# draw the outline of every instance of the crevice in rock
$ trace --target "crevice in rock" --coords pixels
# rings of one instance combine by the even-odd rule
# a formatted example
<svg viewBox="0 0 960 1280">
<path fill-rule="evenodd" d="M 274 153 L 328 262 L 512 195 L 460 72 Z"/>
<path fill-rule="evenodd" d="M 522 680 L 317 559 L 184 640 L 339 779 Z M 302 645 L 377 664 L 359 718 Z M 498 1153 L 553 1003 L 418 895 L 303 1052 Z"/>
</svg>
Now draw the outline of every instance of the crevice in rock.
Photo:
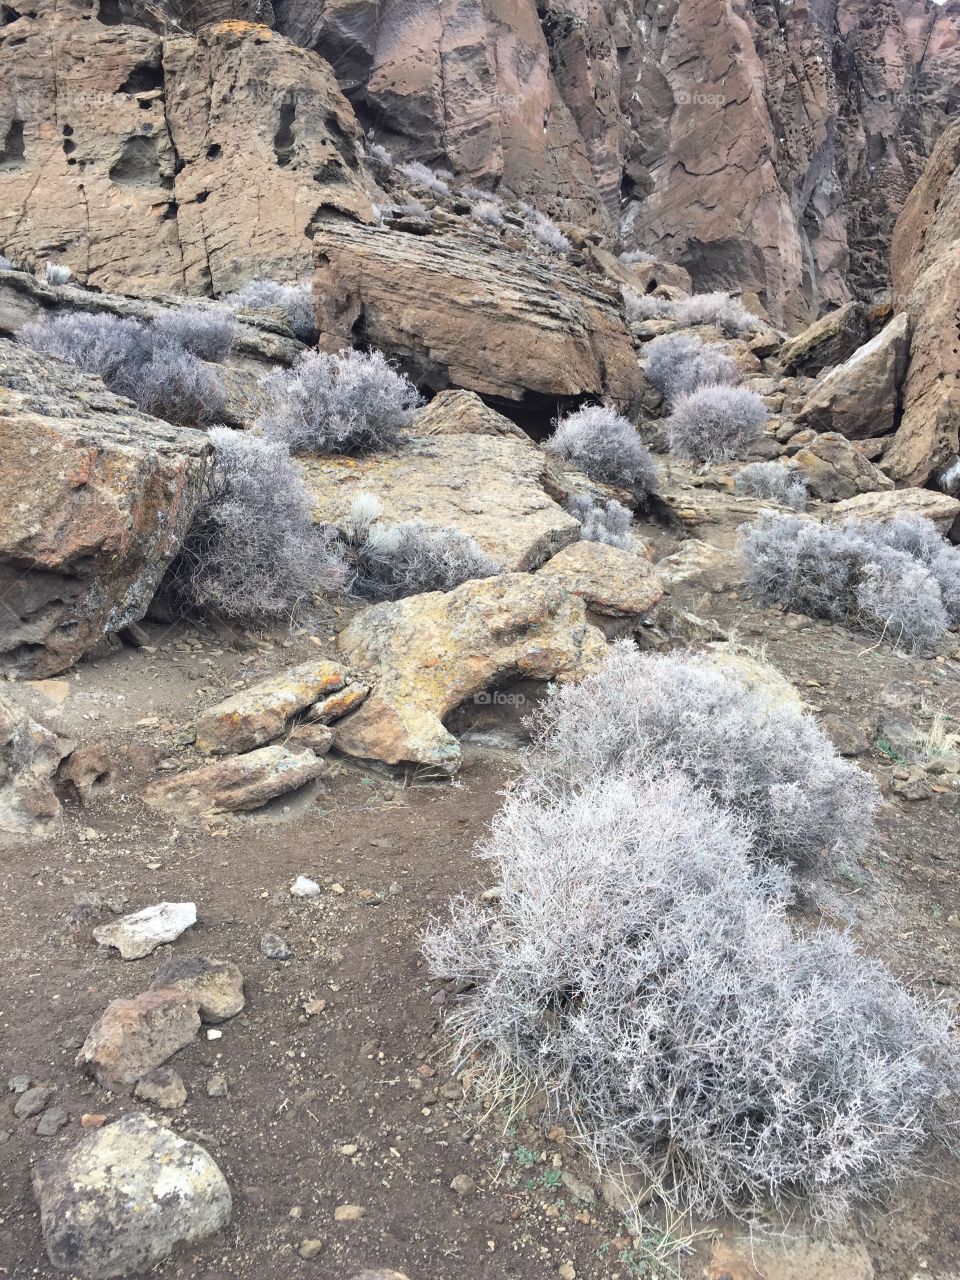
<svg viewBox="0 0 960 1280">
<path fill-rule="evenodd" d="M 135 135 L 127 138 L 123 142 L 120 155 L 109 170 L 109 179 L 117 185 L 172 185 L 170 179 L 161 179 L 156 136 Z"/>
<path fill-rule="evenodd" d="M 273 144 L 278 164 L 281 168 L 289 165 L 293 154 L 295 142 L 293 131 L 293 127 L 296 117 L 296 104 L 294 100 L 285 97 L 280 106 L 280 117 L 277 129 L 274 136 Z"/>
<path fill-rule="evenodd" d="M 162 66 L 158 63 L 145 62 L 135 66 L 119 88 L 118 92 L 132 95 L 162 89 L 164 85 L 164 74 Z"/>
<path fill-rule="evenodd" d="M 0 151 L 0 171 L 8 171 L 22 167 L 25 153 L 24 146 L 24 134 L 23 121 L 15 118 L 10 125 Z"/>
</svg>

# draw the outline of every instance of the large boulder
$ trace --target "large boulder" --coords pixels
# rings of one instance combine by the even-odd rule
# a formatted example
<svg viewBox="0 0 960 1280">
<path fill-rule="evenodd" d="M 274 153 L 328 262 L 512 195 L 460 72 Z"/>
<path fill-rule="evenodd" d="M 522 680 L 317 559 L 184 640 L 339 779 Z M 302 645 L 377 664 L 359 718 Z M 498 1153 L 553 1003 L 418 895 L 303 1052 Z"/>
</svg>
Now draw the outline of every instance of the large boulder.
<svg viewBox="0 0 960 1280">
<path fill-rule="evenodd" d="M 83 375 L 62 361 L 38 355 L 14 343 L 0 339 L 0 665 L 23 675 L 45 677 L 61 672 L 108 635 L 143 616 L 194 515 L 207 473 L 209 448 L 203 433 L 168 425 L 138 412 L 129 402 L 106 391 L 99 379 Z"/>
<path fill-rule="evenodd" d="M 866 307 L 860 302 L 849 302 L 818 319 L 786 343 L 780 350 L 779 359 L 788 373 L 815 376 L 825 369 L 845 362 L 867 339 Z"/>
<path fill-rule="evenodd" d="M 607 397 L 623 409 L 639 403 L 644 387 L 618 295 L 595 279 L 506 247 L 497 239 L 466 233 L 422 236 L 343 222 L 317 228 L 314 238 L 315 262 L 314 296 L 322 345 L 333 348 L 350 344 L 358 336 L 403 363 L 419 384 L 438 391 L 457 386 L 507 404 L 552 407 L 556 402 L 587 396 Z"/>
<path fill-rule="evenodd" d="M 908 315 L 904 313 L 892 320 L 872 339 L 841 364 L 826 373 L 804 400 L 795 416 L 797 426 L 818 431 L 835 431 L 850 439 L 869 439 L 895 431 L 898 423 L 901 390 L 908 363 L 910 343 Z"/>
<path fill-rule="evenodd" d="M 301 455 L 306 484 L 312 499 L 315 519 L 320 523 L 344 527 L 353 501 L 358 494 L 372 494 L 382 503 L 382 519 L 388 523 L 417 520 L 454 529 L 473 538 L 487 554 L 510 571 L 532 569 L 579 536 L 579 523 L 545 493 L 544 486 L 547 456 L 526 439 L 465 433 L 414 437 L 395 450 L 355 458 L 338 455 Z"/>
<path fill-rule="evenodd" d="M 443 719 L 465 700 L 500 683 L 516 678 L 575 680 L 601 664 L 607 646 L 600 632 L 586 623 L 583 602 L 558 583 L 525 574 L 508 574 L 470 582 L 448 593 L 430 593 L 370 607 L 358 615 L 336 641 L 346 663 L 367 675 L 374 689 L 364 705 L 335 726 L 335 747 L 349 755 L 395 763 L 415 762 L 453 774 L 460 766 L 460 746 L 443 725 Z"/>
<path fill-rule="evenodd" d="M 793 469 L 801 473 L 812 496 L 830 502 L 837 502 L 861 494 L 893 489 L 893 482 L 850 441 L 836 432 L 815 433 L 807 431 L 793 437 L 787 447 L 787 452 L 792 453 L 791 464 Z"/>
<path fill-rule="evenodd" d="M 922 487 L 937 470 L 952 463 L 960 451 L 960 346 L 957 315 L 960 308 L 960 122 L 954 122 L 944 133 L 895 230 L 893 245 L 895 299 L 908 313 L 912 328 L 911 356 L 903 391 L 903 420 L 885 457 L 885 468 L 899 484 Z"/>
<path fill-rule="evenodd" d="M 167 1258 L 178 1245 L 196 1243 L 227 1225 L 232 1211 L 231 1191 L 217 1164 L 201 1146 L 180 1137 L 143 1114 L 133 1113 L 86 1135 L 70 1148 L 41 1163 L 34 1172 L 33 1186 L 40 1210 L 43 1238 L 50 1261 L 54 1268 L 83 1276 L 87 1280 L 104 1280 L 150 1269 Z"/>
<path fill-rule="evenodd" d="M 945 536 L 955 529 L 960 530 L 960 500 L 947 494 L 935 490 L 919 488 L 902 488 L 883 492 L 866 493 L 846 499 L 838 503 L 831 514 L 837 519 L 854 518 L 866 520 L 888 520 L 902 514 L 920 516 L 933 522 Z"/>
<path fill-rule="evenodd" d="M 640 618 L 655 606 L 663 596 L 663 585 L 657 571 L 646 557 L 638 551 L 591 541 L 582 540 L 569 545 L 544 564 L 537 573 L 538 578 L 548 578 L 558 582 L 573 594 L 583 599 L 588 609 L 594 613 L 614 618 Z"/>
<path fill-rule="evenodd" d="M 34 720 L 0 687 L 0 835 L 31 836 L 43 834 L 60 812 L 60 803 L 56 790 L 56 774 L 61 761 L 72 750 L 74 743 L 56 734 Z"/>
</svg>

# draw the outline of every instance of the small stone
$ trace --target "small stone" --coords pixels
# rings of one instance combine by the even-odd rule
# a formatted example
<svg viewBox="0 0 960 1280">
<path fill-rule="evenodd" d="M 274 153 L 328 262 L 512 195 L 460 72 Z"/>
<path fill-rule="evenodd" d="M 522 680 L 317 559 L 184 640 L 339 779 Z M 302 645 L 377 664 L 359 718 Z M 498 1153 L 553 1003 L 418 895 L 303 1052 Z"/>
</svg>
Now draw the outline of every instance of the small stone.
<svg viewBox="0 0 960 1280">
<path fill-rule="evenodd" d="M 472 1195 L 476 1192 L 477 1188 L 475 1181 L 468 1174 L 458 1174 L 452 1180 L 449 1187 L 458 1195 L 463 1197 Z"/>
<path fill-rule="evenodd" d="M 292 950 L 288 942 L 278 935 L 268 932 L 263 937 L 261 941 L 261 951 L 266 958 L 276 961 L 288 960 L 292 955 Z"/>
<path fill-rule="evenodd" d="M 352 1222 L 360 1219 L 366 1214 L 366 1209 L 360 1205 L 352 1204 L 346 1204 L 335 1207 L 334 1215 L 335 1220 L 339 1222 Z"/>
<path fill-rule="evenodd" d="M 308 1001 L 303 1005 L 304 1012 L 308 1018 L 321 1013 L 327 1008 L 327 1001 L 321 998 Z"/>
<path fill-rule="evenodd" d="M 305 1260 L 310 1260 L 318 1256 L 324 1247 L 322 1239 L 304 1239 L 298 1247 L 298 1253 L 301 1258 Z"/>
<path fill-rule="evenodd" d="M 144 1075 L 138 1082 L 134 1091 L 135 1096 L 141 1100 L 150 1102 L 165 1110 L 175 1110 L 186 1102 L 187 1091 L 181 1076 L 170 1067 L 158 1067 Z"/>
<path fill-rule="evenodd" d="M 223 1034 L 222 1030 L 218 1028 L 209 1028 L 206 1032 L 206 1038 L 210 1041 L 214 1041 L 222 1038 Z"/>
<path fill-rule="evenodd" d="M 388 893 L 392 896 L 397 896 L 403 893 L 402 886 L 397 882 L 392 882 L 388 889 Z"/>
<path fill-rule="evenodd" d="M 83 1113 L 80 1118 L 81 1127 L 86 1130 L 102 1128 L 107 1120 L 107 1116 L 102 1113 Z"/>
<path fill-rule="evenodd" d="M 321 886 L 313 880 L 303 875 L 299 875 L 292 883 L 289 891 L 291 896 L 299 898 L 306 898 L 318 896 L 322 893 Z"/>
<path fill-rule="evenodd" d="M 338 1149 L 340 1154 L 347 1157 L 352 1157 L 358 1153 L 359 1147 L 355 1144 L 349 1143 L 347 1144 L 342 1144 Z"/>
<path fill-rule="evenodd" d="M 559 1280 L 576 1280 L 576 1271 L 573 1265 L 569 1263 L 563 1263 L 558 1269 L 558 1273 Z"/>
<path fill-rule="evenodd" d="M 201 1025 L 196 998 L 172 987 L 147 990 L 135 998 L 114 1000 L 106 1009 L 88 1035 L 77 1057 L 76 1065 L 87 1070 L 104 1087 L 119 1092 L 127 1091 L 146 1074 L 164 1063 L 175 1053 L 192 1041 Z"/>
<path fill-rule="evenodd" d="M 94 938 L 101 945 L 117 948 L 123 960 L 136 960 L 151 954 L 160 945 L 174 941 L 187 929 L 193 926 L 197 919 L 195 903 L 177 903 L 163 902 L 92 930 Z"/>
<path fill-rule="evenodd" d="M 39 1115 L 48 1104 L 55 1091 L 51 1086 L 35 1086 L 22 1093 L 14 1107 L 14 1116 L 19 1119 L 27 1119 Z"/>
<path fill-rule="evenodd" d="M 561 1182 L 571 1193 L 575 1199 L 585 1203 L 594 1203 L 597 1197 L 594 1188 L 565 1169 L 561 1174 Z"/>
<path fill-rule="evenodd" d="M 207 1095 L 212 1098 L 222 1098 L 228 1096 L 228 1088 L 226 1080 L 222 1074 L 214 1074 L 209 1078 L 206 1088 Z"/>
<path fill-rule="evenodd" d="M 448 1101 L 455 1101 L 461 1099 L 463 1095 L 463 1091 L 460 1085 L 455 1081 L 447 1081 L 440 1089 L 440 1097 Z"/>
<path fill-rule="evenodd" d="M 22 1094 L 31 1088 L 32 1082 L 30 1077 L 21 1074 L 11 1077 L 8 1082 L 8 1090 L 13 1093 L 18 1094 Z"/>
<path fill-rule="evenodd" d="M 59 1106 L 53 1106 L 42 1114 L 36 1127 L 36 1134 L 41 1137 L 53 1137 L 69 1123 L 69 1115 L 65 1109 Z"/>
</svg>

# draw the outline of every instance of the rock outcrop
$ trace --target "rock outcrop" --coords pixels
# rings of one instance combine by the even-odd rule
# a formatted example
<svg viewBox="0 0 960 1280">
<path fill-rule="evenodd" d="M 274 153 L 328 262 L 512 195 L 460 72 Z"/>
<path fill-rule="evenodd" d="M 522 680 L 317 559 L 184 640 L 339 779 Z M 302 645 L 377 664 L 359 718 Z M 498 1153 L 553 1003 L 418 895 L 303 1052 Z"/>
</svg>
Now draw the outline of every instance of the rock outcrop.
<svg viewBox="0 0 960 1280">
<path fill-rule="evenodd" d="M 663 595 L 663 584 L 655 568 L 640 552 L 592 541 L 578 541 L 565 548 L 544 564 L 538 572 L 538 578 L 548 578 L 558 582 L 573 594 L 583 599 L 589 611 L 608 617 L 639 619 L 657 604 Z"/>
<path fill-rule="evenodd" d="M 547 456 L 528 442 L 509 437 L 462 434 L 412 438 L 394 451 L 358 457 L 306 455 L 300 456 L 317 523 L 345 527 L 353 500 L 360 494 L 370 494 L 380 501 L 383 521 L 388 524 L 417 520 L 453 529 L 474 539 L 489 556 L 510 571 L 532 569 L 579 536 L 579 523 L 545 493 L 543 486 Z"/>
<path fill-rule="evenodd" d="M 313 290 L 322 345 L 332 349 L 360 341 L 377 348 L 399 361 L 419 385 L 438 391 L 453 387 L 474 391 L 505 406 L 536 411 L 546 419 L 557 403 L 587 396 L 606 397 L 623 409 L 639 404 L 644 387 L 620 301 L 613 289 L 558 264 L 507 248 L 498 238 L 469 234 L 420 236 L 342 222 L 318 228 L 313 239 L 317 268 Z"/>
<path fill-rule="evenodd" d="M 51 1264 L 57 1269 L 97 1280 L 148 1270 L 168 1257 L 177 1245 L 196 1243 L 227 1225 L 233 1208 L 229 1186 L 216 1163 L 202 1147 L 182 1138 L 144 1115 L 134 1113 L 84 1136 L 74 1146 L 39 1165 L 33 1176 L 34 1191 L 39 1205 L 44 1241 Z"/>
<path fill-rule="evenodd" d="M 331 213 L 373 220 L 362 163 L 362 132 L 327 63 L 266 27 L 241 20 L 213 23 L 191 36 L 167 24 L 158 32 L 138 24 L 109 22 L 105 7 L 91 3 L 64 6 L 44 0 L 12 15 L 0 29 L 0 245 L 15 261 L 38 262 L 53 251 L 84 283 L 135 294 L 224 291 L 250 275 L 298 276 L 308 270 L 311 234 L 318 219 Z"/>
<path fill-rule="evenodd" d="M 935 472 L 953 463 L 960 453 L 960 122 L 953 122 L 944 133 L 895 230 L 892 253 L 896 303 L 908 314 L 912 330 L 910 361 L 904 385 L 902 420 L 885 459 L 885 468 L 899 483 L 912 486 L 924 485 Z"/>
<path fill-rule="evenodd" d="M 838 432 L 849 439 L 860 440 L 890 434 L 899 424 L 901 391 L 908 364 L 910 344 L 908 315 L 902 313 L 889 323 L 872 339 L 841 364 L 827 372 L 804 400 L 795 416 L 796 425 L 801 428 Z"/>
<path fill-rule="evenodd" d="M 56 775 L 61 761 L 75 745 L 34 720 L 0 686 L 0 836 L 32 836 L 42 834 L 60 812 L 60 802 L 56 790 Z"/>
<path fill-rule="evenodd" d="M 374 689 L 364 705 L 335 726 L 335 747 L 348 754 L 395 764 L 413 762 L 453 774 L 460 766 L 460 746 L 443 725 L 443 719 L 466 699 L 513 678 L 578 680 L 601 663 L 607 646 L 600 632 L 586 624 L 583 603 L 558 583 L 524 574 L 508 574 L 470 582 L 449 593 L 430 593 L 372 607 L 359 614 L 338 638 L 338 647 L 349 665 L 367 675 Z"/>
<path fill-rule="evenodd" d="M 794 436 L 787 446 L 792 468 L 803 476 L 812 496 L 828 502 L 836 502 L 861 494 L 893 489 L 893 482 L 848 439 L 836 432 L 825 432 L 821 434 L 805 431 Z"/>
<path fill-rule="evenodd" d="M 23 675 L 44 677 L 63 671 L 108 635 L 143 616 L 194 515 L 207 471 L 209 448 L 202 433 L 168 425 L 138 412 L 131 403 L 106 391 L 102 383 L 57 360 L 40 356 L 14 343 L 0 340 L 0 455 L 3 471 L 3 500 L 0 504 L 0 665 Z"/>
</svg>

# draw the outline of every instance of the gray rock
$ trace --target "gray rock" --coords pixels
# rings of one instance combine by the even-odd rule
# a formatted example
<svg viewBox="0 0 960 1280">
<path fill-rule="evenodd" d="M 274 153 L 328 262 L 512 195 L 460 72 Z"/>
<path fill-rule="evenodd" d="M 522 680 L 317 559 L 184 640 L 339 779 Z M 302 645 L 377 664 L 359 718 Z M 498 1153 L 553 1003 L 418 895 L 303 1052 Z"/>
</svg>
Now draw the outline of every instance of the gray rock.
<svg viewBox="0 0 960 1280">
<path fill-rule="evenodd" d="M 69 1123 L 69 1114 L 62 1106 L 52 1106 L 41 1115 L 36 1128 L 36 1134 L 41 1137 L 50 1137 L 54 1136 Z"/>
<path fill-rule="evenodd" d="M 29 1090 L 32 1084 L 30 1077 L 21 1074 L 11 1077 L 8 1082 L 8 1090 L 13 1093 L 18 1094 L 22 1094 Z"/>
<path fill-rule="evenodd" d="M 196 905 L 191 902 L 178 903 L 162 902 L 92 930 L 94 938 L 100 945 L 116 948 L 124 960 L 140 959 L 150 954 L 160 946 L 175 940 L 187 929 L 193 926 L 197 921 Z"/>
<path fill-rule="evenodd" d="M 280 961 L 288 959 L 292 956 L 292 949 L 287 941 L 274 933 L 266 933 L 261 940 L 261 950 L 265 957 L 272 960 Z"/>
<path fill-rule="evenodd" d="M 39 1115 L 48 1104 L 55 1091 L 51 1086 L 35 1086 L 22 1093 L 14 1107 L 14 1115 L 19 1119 L 26 1119 Z"/>
<path fill-rule="evenodd" d="M 137 1098 L 151 1103 L 165 1110 L 176 1110 L 186 1102 L 187 1090 L 179 1073 L 169 1067 L 161 1066 L 146 1073 L 137 1083 L 134 1093 Z"/>
<path fill-rule="evenodd" d="M 197 1242 L 228 1224 L 232 1208 L 231 1192 L 218 1166 L 202 1147 L 182 1139 L 144 1115 L 133 1113 L 106 1127 L 91 1132 L 66 1152 L 42 1163 L 33 1174 L 34 1190 L 40 1209 L 43 1238 L 51 1264 L 57 1269 L 81 1274 L 88 1280 L 101 1280 L 147 1269 L 164 1260 L 178 1244 Z"/>
</svg>

